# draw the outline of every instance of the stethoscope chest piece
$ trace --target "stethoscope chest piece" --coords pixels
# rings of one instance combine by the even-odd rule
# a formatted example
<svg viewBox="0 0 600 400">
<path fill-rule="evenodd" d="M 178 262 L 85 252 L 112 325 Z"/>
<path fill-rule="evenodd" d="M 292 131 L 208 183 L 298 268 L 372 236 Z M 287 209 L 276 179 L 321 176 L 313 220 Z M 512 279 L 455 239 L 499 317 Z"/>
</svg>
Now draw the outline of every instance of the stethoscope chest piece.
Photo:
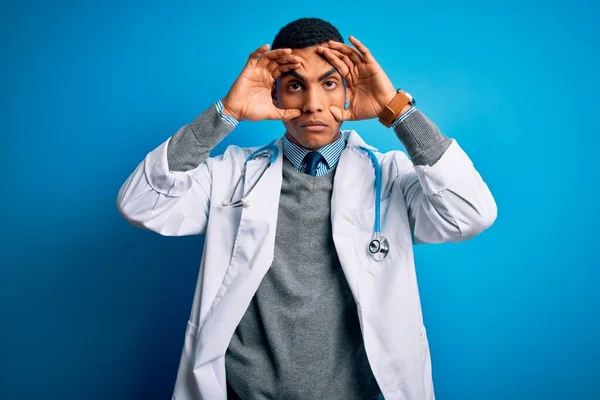
<svg viewBox="0 0 600 400">
<path fill-rule="evenodd" d="M 368 248 L 370 254 L 374 260 L 379 261 L 383 260 L 389 252 L 389 242 L 384 236 L 378 235 L 377 237 L 370 241 Z"/>
</svg>

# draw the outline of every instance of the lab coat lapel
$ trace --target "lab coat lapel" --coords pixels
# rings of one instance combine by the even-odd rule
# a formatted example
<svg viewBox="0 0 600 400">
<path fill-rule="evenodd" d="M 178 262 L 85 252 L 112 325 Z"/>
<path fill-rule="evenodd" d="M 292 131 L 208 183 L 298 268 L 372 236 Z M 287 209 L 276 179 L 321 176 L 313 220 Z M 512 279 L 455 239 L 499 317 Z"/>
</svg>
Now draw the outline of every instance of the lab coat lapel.
<svg viewBox="0 0 600 400">
<path fill-rule="evenodd" d="M 360 265 L 358 252 L 366 249 L 356 248 L 354 237 L 355 231 L 356 213 L 366 208 L 365 204 L 360 204 L 361 192 L 370 189 L 365 187 L 366 183 L 372 181 L 366 176 L 372 176 L 373 172 L 372 164 L 365 152 L 358 147 L 365 147 L 371 150 L 377 150 L 364 142 L 354 130 L 349 132 L 347 145 L 341 156 L 336 169 L 331 204 L 331 214 L 333 238 L 338 257 L 349 285 L 358 302 L 358 282 Z"/>
<path fill-rule="evenodd" d="M 196 355 L 196 367 L 224 356 L 230 340 L 265 274 L 270 267 L 273 259 L 277 217 L 282 180 L 283 153 L 281 139 L 274 143 L 279 151 L 275 163 L 269 167 L 254 188 L 248 198 L 249 206 L 243 208 L 233 251 L 225 277 L 208 314 L 198 333 L 198 340 L 204 344 Z M 248 162 L 246 176 L 244 183 L 244 191 L 254 183 L 265 166 L 266 159 L 261 158 Z"/>
</svg>

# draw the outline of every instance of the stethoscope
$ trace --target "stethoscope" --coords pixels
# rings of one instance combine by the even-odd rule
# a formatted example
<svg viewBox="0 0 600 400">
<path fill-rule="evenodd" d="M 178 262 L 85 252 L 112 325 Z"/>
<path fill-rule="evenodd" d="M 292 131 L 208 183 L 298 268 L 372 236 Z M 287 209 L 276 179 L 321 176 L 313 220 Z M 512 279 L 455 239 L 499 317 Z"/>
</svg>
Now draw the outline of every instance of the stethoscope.
<svg viewBox="0 0 600 400">
<path fill-rule="evenodd" d="M 231 206 L 235 208 L 242 206 L 245 207 L 249 207 L 250 203 L 247 199 L 268 168 L 274 163 L 277 158 L 280 150 L 272 143 L 260 148 L 249 155 L 244 163 L 240 176 L 232 189 L 229 200 L 225 200 L 221 203 L 223 207 Z M 235 201 L 232 199 L 237 191 L 239 185 L 246 175 L 247 167 L 248 162 L 259 158 L 268 158 L 267 162 L 259 176 L 248 190 L 239 200 Z"/>
<path fill-rule="evenodd" d="M 221 203 L 223 207 L 231 206 L 235 208 L 240 207 L 247 207 L 251 205 L 248 199 L 252 191 L 269 167 L 274 163 L 278 156 L 280 150 L 272 143 L 260 148 L 249 155 L 244 163 L 240 176 L 232 189 L 229 200 L 225 200 Z M 368 251 L 374 260 L 379 261 L 383 260 L 389 252 L 389 241 L 381 234 L 380 223 L 381 178 L 381 168 L 376 156 L 371 150 L 361 146 L 360 149 L 366 152 L 371 160 L 375 173 L 375 215 L 374 232 L 372 240 L 368 243 Z M 245 178 L 248 162 L 260 158 L 267 158 L 267 161 L 258 178 L 249 188 L 246 193 L 242 193 L 242 197 L 238 200 L 233 199 L 241 181 Z"/>
</svg>

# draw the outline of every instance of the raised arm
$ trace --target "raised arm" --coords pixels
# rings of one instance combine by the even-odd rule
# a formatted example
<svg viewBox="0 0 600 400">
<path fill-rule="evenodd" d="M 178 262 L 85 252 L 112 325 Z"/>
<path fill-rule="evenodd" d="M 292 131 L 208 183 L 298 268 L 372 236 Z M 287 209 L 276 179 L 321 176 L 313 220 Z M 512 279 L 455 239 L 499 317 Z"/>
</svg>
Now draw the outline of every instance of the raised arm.
<svg viewBox="0 0 600 400">
<path fill-rule="evenodd" d="M 223 100 L 210 107 L 191 123 L 178 130 L 176 134 L 146 156 L 120 189 L 117 199 L 117 206 L 122 215 L 134 225 L 168 236 L 179 236 L 204 233 L 209 213 L 213 166 L 220 158 L 208 158 L 210 150 L 232 130 L 243 118 L 255 121 L 266 119 L 292 119 L 301 114 L 300 110 L 282 110 L 274 106 L 271 97 L 271 89 L 278 76 L 298 65 L 299 59 L 291 54 L 291 49 L 279 49 L 270 52 L 266 44 L 250 54 L 246 65 Z"/>
<path fill-rule="evenodd" d="M 430 243 L 453 242 L 469 239 L 487 228 L 495 221 L 497 213 L 496 204 L 490 191 L 471 161 L 455 140 L 447 138 L 439 131 L 438 127 L 418 110 L 414 109 L 393 127 L 409 154 L 410 160 L 405 158 L 397 159 L 398 177 L 394 183 L 400 190 L 407 206 L 409 219 L 415 243 Z"/>
<path fill-rule="evenodd" d="M 395 132 L 406 148 L 410 158 L 398 157 L 396 161 L 398 177 L 394 183 L 399 189 L 407 206 L 409 219 L 415 243 L 434 243 L 463 240 L 472 237 L 488 227 L 495 221 L 497 211 L 495 202 L 487 186 L 464 151 L 459 147 L 457 142 L 443 135 L 438 127 L 413 106 L 406 105 L 398 114 L 392 126 Z M 332 106 L 331 110 L 337 121 L 377 118 L 398 94 L 388 77 L 364 44 L 351 36 L 350 41 L 355 47 L 332 41 L 318 49 L 338 70 L 346 81 L 351 101 L 349 107 L 343 110 Z"/>
<path fill-rule="evenodd" d="M 226 120 L 227 115 L 221 115 L 218 104 L 210 107 L 191 123 L 181 128 L 169 139 L 147 155 L 122 186 L 117 196 L 117 205 L 120 212 L 128 221 L 136 226 L 150 230 L 166 236 L 179 236 L 204 233 L 210 203 L 211 171 L 213 160 L 208 160 L 209 150 L 234 129 L 234 124 Z"/>
</svg>

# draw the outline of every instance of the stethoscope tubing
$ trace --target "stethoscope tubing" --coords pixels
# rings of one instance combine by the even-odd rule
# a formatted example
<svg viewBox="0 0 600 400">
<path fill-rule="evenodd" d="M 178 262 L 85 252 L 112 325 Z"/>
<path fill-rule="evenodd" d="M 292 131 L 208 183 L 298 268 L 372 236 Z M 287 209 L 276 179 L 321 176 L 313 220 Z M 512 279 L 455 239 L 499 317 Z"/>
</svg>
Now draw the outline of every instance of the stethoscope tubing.
<svg viewBox="0 0 600 400">
<path fill-rule="evenodd" d="M 237 207 L 249 205 L 248 198 L 252 191 L 261 179 L 266 171 L 277 159 L 279 152 L 278 147 L 274 145 L 274 141 L 269 144 L 260 148 L 249 155 L 245 161 L 240 176 L 233 187 L 229 200 L 222 201 L 222 206 L 226 207 L 228 206 Z M 375 174 L 375 205 L 374 232 L 373 239 L 369 244 L 368 248 L 371 255 L 375 260 L 380 261 L 387 256 L 389 249 L 389 244 L 386 238 L 381 235 L 380 224 L 380 219 L 381 209 L 380 205 L 381 199 L 381 188 L 382 174 L 379 162 L 374 152 L 366 147 L 360 146 L 359 148 L 367 154 L 371 161 Z M 268 161 L 258 177 L 250 187 L 246 193 L 242 193 L 242 197 L 238 200 L 234 202 L 233 198 L 241 182 L 245 177 L 248 162 L 260 157 L 265 157 L 269 152 Z"/>
<path fill-rule="evenodd" d="M 374 232 L 376 236 L 380 235 L 380 212 L 381 190 L 381 168 L 377 158 L 373 151 L 361 146 L 360 149 L 366 152 L 371 160 L 373 167 L 375 171 L 375 215 Z"/>
<path fill-rule="evenodd" d="M 248 205 L 247 199 L 254 188 L 262 178 L 267 170 L 276 160 L 278 156 L 279 150 L 273 143 L 269 144 L 260 148 L 249 155 L 244 163 L 240 176 L 232 189 L 231 195 L 228 201 L 223 201 L 221 206 L 231 206 L 235 208 Z M 239 185 L 246 175 L 247 167 L 248 162 L 265 155 L 264 153 L 270 153 L 267 162 L 258 177 L 250 187 L 245 194 L 243 193 L 241 198 L 237 201 L 233 201 L 233 197 L 237 191 Z"/>
</svg>

